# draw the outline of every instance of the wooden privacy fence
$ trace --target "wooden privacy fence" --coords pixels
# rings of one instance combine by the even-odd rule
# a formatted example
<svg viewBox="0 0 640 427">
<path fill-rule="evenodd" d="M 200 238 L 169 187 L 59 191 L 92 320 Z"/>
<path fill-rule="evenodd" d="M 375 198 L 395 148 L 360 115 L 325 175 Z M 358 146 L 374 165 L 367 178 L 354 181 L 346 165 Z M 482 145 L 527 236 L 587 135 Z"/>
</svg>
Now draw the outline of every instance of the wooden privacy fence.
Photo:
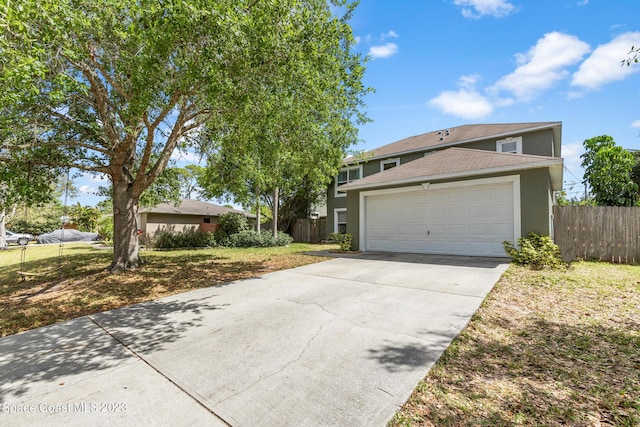
<svg viewBox="0 0 640 427">
<path fill-rule="evenodd" d="M 640 264 L 640 207 L 582 206 L 554 206 L 554 241 L 560 248 L 564 261 L 571 261 L 579 259 L 590 260 L 599 260 L 618 263 L 633 264 Z"/>
<path fill-rule="evenodd" d="M 297 218 L 292 223 L 291 230 L 293 239 L 297 242 L 318 243 L 325 239 L 326 225 L 326 218 L 313 219 L 307 218 Z"/>
</svg>

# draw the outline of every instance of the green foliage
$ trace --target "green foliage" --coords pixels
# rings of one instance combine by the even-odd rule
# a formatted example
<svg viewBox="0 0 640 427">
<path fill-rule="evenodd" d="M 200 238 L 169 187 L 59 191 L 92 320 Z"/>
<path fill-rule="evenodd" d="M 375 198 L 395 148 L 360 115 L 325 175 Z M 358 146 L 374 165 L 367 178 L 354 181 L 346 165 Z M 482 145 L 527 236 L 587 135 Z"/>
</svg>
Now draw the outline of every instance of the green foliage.
<svg viewBox="0 0 640 427">
<path fill-rule="evenodd" d="M 97 230 L 98 234 L 102 237 L 103 241 L 108 242 L 113 242 L 113 231 L 114 233 L 113 226 L 114 228 L 113 219 L 113 215 L 103 215 L 98 221 L 97 226 Z"/>
<path fill-rule="evenodd" d="M 147 240 L 144 242 L 150 247 L 158 249 L 171 249 L 194 248 L 215 247 L 216 244 L 212 233 L 208 233 L 197 230 L 193 231 L 190 230 L 182 232 L 160 231 L 154 234 L 153 239 Z"/>
<path fill-rule="evenodd" d="M 10 222 L 14 231 L 29 232 L 33 234 L 39 234 L 57 227 L 49 229 L 51 222 L 41 223 L 31 222 L 26 218 L 16 221 L 13 213 L 21 213 L 22 207 L 30 207 L 52 201 L 54 197 L 56 179 L 59 175 L 59 169 L 42 166 L 40 162 L 56 157 L 50 147 L 28 150 L 29 144 L 26 135 L 12 123 L 3 127 L 0 122 L 0 187 L 0 248 L 6 245 L 5 236 L 6 225 Z M 15 145 L 7 150 L 9 144 Z M 2 109 L 0 105 L 0 117 L 2 114 Z M 59 227 L 59 219 L 55 221 Z"/>
<path fill-rule="evenodd" d="M 241 213 L 237 212 L 227 212 L 219 217 L 218 222 L 218 230 L 219 230 L 225 233 L 229 236 L 243 231 L 249 230 L 249 225 L 247 217 Z"/>
<path fill-rule="evenodd" d="M 219 228 L 213 233 L 214 242 L 215 241 L 217 245 L 222 246 L 229 246 L 230 238 L 229 234 L 223 230 Z"/>
<path fill-rule="evenodd" d="M 22 232 L 37 235 L 50 232 L 61 227 L 61 218 L 64 213 L 64 208 L 58 200 L 52 200 L 51 202 L 30 207 L 21 206 L 17 209 L 16 214 L 12 220 L 7 223 L 7 229 L 17 232 Z"/>
<path fill-rule="evenodd" d="M 633 206 L 637 204 L 639 199 L 638 192 L 638 184 L 633 181 L 632 176 L 635 160 L 633 155 L 616 144 L 612 137 L 603 135 L 583 141 L 586 151 L 582 156 L 582 165 L 585 169 L 584 178 L 590 185 L 596 204 L 602 206 Z"/>
<path fill-rule="evenodd" d="M 247 230 L 234 234 L 229 237 L 228 246 L 233 247 L 241 247 L 245 248 L 252 247 L 265 247 L 286 246 L 293 242 L 293 238 L 287 234 L 282 232 L 278 232 L 278 236 L 274 239 L 273 234 L 269 231 L 263 231 L 259 233 L 255 231 Z"/>
<path fill-rule="evenodd" d="M 158 177 L 140 196 L 140 205 L 146 207 L 155 206 L 162 203 L 179 203 L 181 199 L 193 199 L 199 191 L 198 178 L 203 172 L 204 168 L 200 166 L 190 164 L 183 168 L 179 167 L 166 167 Z"/>
<path fill-rule="evenodd" d="M 553 268 L 558 268 L 564 265 L 561 256 L 559 247 L 553 241 L 550 236 L 545 236 L 531 232 L 527 236 L 518 239 L 519 250 L 509 241 L 504 241 L 503 244 L 505 251 L 517 265 L 527 265 L 535 269 L 542 269 L 546 267 Z"/>
<path fill-rule="evenodd" d="M 352 242 L 353 236 L 349 233 L 342 233 L 331 232 L 329 235 L 329 240 L 336 243 L 340 243 L 340 250 L 346 252 L 351 251 L 352 247 Z"/>
<path fill-rule="evenodd" d="M 31 234 L 36 235 L 47 233 L 60 228 L 62 223 L 58 220 L 40 221 L 29 221 L 21 219 L 14 219 L 7 225 L 7 229 L 16 232 L 27 233 Z"/>
<path fill-rule="evenodd" d="M 78 204 L 68 207 L 68 212 L 69 222 L 76 224 L 79 231 L 90 232 L 96 232 L 98 227 L 98 222 L 101 216 L 101 213 L 97 207 L 81 206 L 79 202 Z"/>
<path fill-rule="evenodd" d="M 213 237 L 216 243 L 221 246 L 230 246 L 230 237 L 235 234 L 249 230 L 249 225 L 247 217 L 241 213 L 237 212 L 227 212 L 219 217 L 218 222 L 218 227 L 214 233 Z"/>
<path fill-rule="evenodd" d="M 152 236 L 145 235 L 140 238 L 141 244 L 151 248 L 164 249 L 198 248 L 219 246 L 244 248 L 255 247 L 265 247 L 286 246 L 293 242 L 293 238 L 285 233 L 279 232 L 277 238 L 274 238 L 271 232 L 265 231 L 260 233 L 250 230 L 243 230 L 229 235 L 225 232 L 221 230 L 215 233 L 206 233 L 198 230 L 194 231 L 189 230 L 184 232 L 158 231 Z"/>
<path fill-rule="evenodd" d="M 346 16 L 335 18 L 326 1 L 305 2 L 302 14 L 291 14 L 292 6 L 277 2 L 269 4 L 280 25 L 276 26 L 265 20 L 247 32 L 246 65 L 255 70 L 235 95 L 249 99 L 247 105 L 235 111 L 233 119 L 220 126 L 214 123 L 202 135 L 204 140 L 216 141 L 216 145 L 209 144 L 207 171 L 201 183 L 207 196 L 232 199 L 245 206 L 255 205 L 258 200 L 265 200 L 278 215 L 273 221 L 285 230 L 294 214 L 308 215 L 309 207 L 321 199 L 332 176 L 336 174 L 347 148 L 357 142 L 357 125 L 369 121 L 360 110 L 363 105 L 362 98 L 369 90 L 362 85 L 364 59 L 353 49 L 354 37 L 347 21 L 355 5 L 339 1 Z M 277 198 L 272 195 L 277 188 L 279 194 Z"/>
<path fill-rule="evenodd" d="M 567 192 L 564 190 L 556 192 L 556 204 L 559 206 L 566 206 L 570 205 L 579 206 L 596 206 L 596 202 L 593 198 L 589 198 L 585 199 L 584 196 L 578 197 L 567 198 Z"/>
</svg>

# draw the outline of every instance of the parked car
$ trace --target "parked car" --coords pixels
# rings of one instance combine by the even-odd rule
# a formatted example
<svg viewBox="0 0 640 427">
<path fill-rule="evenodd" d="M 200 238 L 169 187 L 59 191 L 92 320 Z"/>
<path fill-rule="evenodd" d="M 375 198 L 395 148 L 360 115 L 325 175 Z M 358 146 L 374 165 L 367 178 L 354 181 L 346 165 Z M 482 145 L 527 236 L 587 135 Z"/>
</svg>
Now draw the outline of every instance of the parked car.
<svg viewBox="0 0 640 427">
<path fill-rule="evenodd" d="M 7 230 L 6 231 L 6 238 L 7 244 L 14 243 L 23 246 L 27 245 L 29 241 L 35 240 L 34 236 L 30 234 L 22 233 L 17 233 Z"/>
<path fill-rule="evenodd" d="M 67 229 L 63 230 L 56 230 L 52 232 L 39 235 L 37 239 L 37 243 L 56 243 L 65 242 L 88 241 L 96 241 L 100 239 L 99 234 L 97 233 L 86 232 L 82 232 L 72 229 Z"/>
</svg>

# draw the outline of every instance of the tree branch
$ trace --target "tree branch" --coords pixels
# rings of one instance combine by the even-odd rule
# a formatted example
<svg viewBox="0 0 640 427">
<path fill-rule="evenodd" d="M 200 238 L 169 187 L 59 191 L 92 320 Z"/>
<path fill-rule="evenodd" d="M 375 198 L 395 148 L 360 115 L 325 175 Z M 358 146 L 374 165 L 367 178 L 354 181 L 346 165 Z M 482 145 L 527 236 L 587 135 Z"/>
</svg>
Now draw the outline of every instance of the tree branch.
<svg viewBox="0 0 640 427">
<path fill-rule="evenodd" d="M 95 60 L 95 55 L 89 54 L 90 62 L 94 65 L 96 69 L 98 69 L 106 81 L 115 89 L 118 94 L 128 101 L 132 98 L 126 92 L 123 87 L 110 76 L 107 72 L 103 65 L 99 62 Z"/>
<path fill-rule="evenodd" d="M 255 0 L 245 8 L 245 11 L 249 12 L 260 0 Z"/>
</svg>

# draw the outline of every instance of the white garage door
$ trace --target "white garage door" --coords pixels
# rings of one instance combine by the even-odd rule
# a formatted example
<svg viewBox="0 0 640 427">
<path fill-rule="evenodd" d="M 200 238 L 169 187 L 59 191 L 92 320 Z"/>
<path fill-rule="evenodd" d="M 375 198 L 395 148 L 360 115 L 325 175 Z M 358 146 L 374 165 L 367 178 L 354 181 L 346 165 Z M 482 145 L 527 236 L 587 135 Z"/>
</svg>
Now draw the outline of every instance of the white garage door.
<svg viewBox="0 0 640 427">
<path fill-rule="evenodd" d="M 433 186 L 426 190 L 365 196 L 365 249 L 371 251 L 413 252 L 418 253 L 491 256 L 505 256 L 502 241 L 514 241 L 514 182 L 506 182 L 467 186 L 460 186 L 438 189 Z"/>
</svg>

